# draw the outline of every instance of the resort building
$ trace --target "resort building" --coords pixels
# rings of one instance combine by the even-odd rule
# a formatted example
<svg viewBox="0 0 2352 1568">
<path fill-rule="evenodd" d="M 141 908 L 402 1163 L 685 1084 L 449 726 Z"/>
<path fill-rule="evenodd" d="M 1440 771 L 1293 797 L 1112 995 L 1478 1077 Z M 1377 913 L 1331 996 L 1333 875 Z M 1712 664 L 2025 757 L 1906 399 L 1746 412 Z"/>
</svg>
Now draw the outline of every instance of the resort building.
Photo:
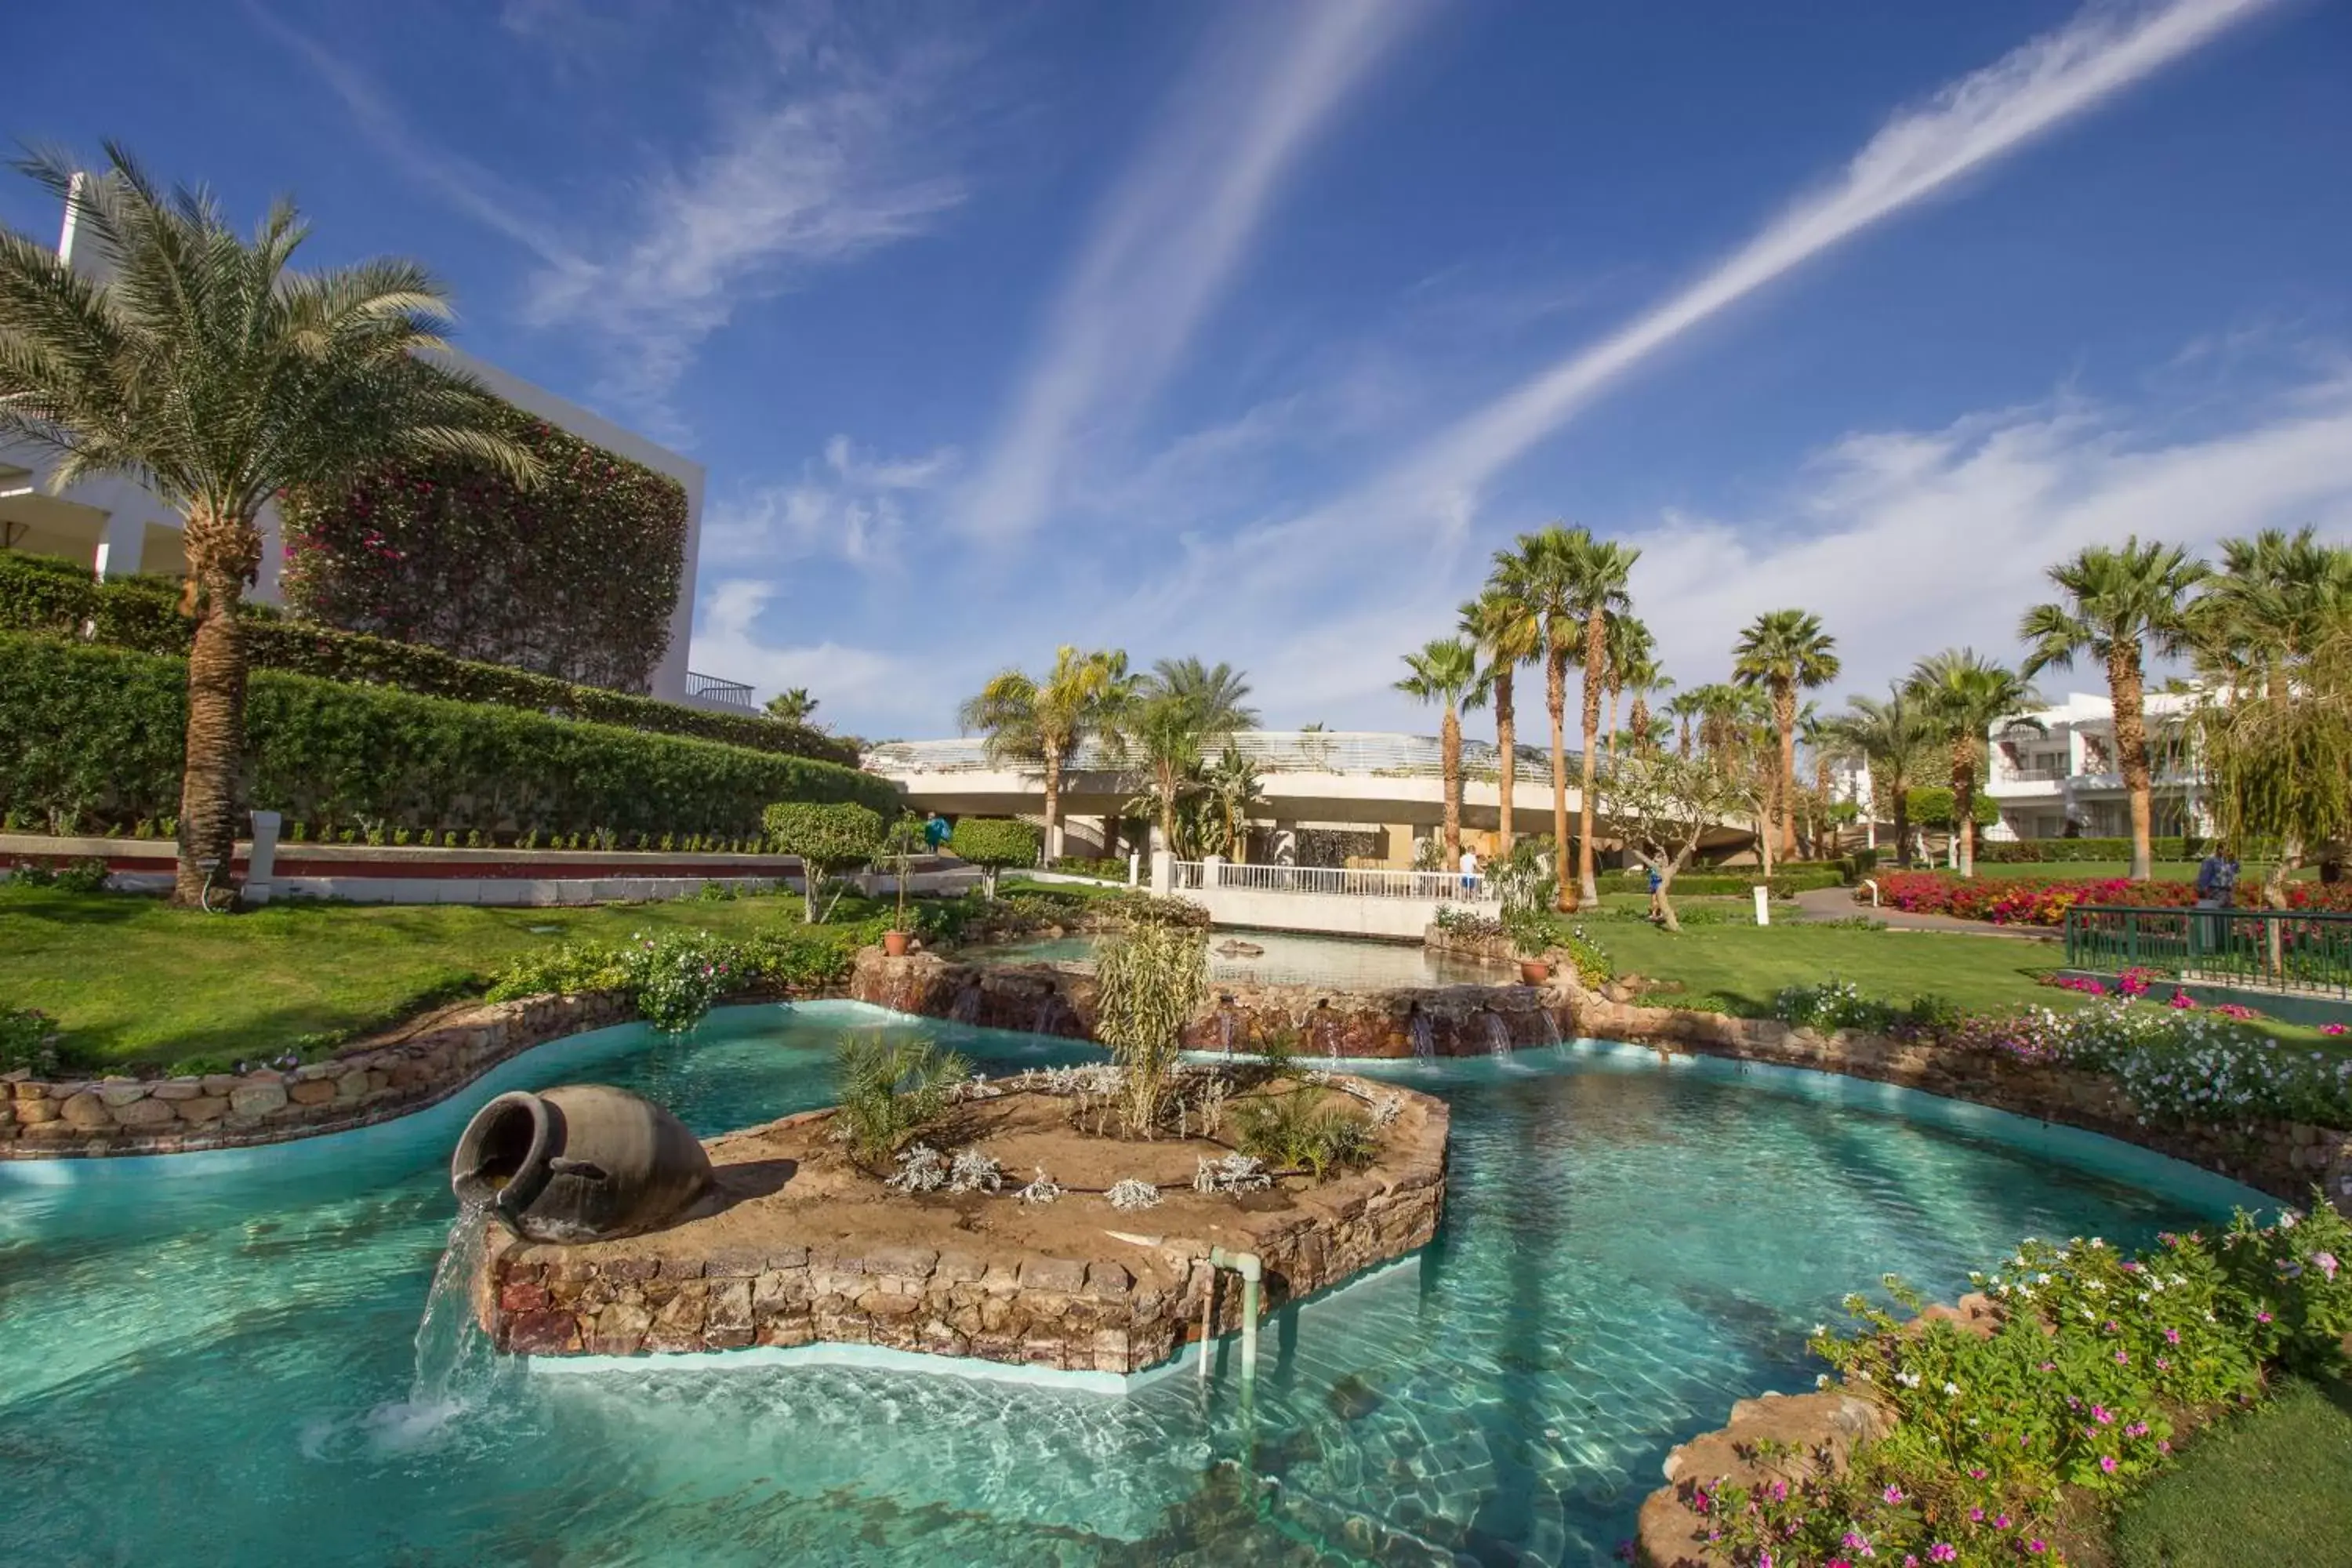
<svg viewBox="0 0 2352 1568">
<path fill-rule="evenodd" d="M 2058 705 L 2033 711 L 2027 721 L 1998 729 L 1990 735 L 1990 761 L 1984 790 L 1999 807 L 2000 820 L 1985 833 L 1992 840 L 2130 836 L 2129 801 L 2116 745 L 2113 703 L 2107 696 L 2074 692 Z M 2183 721 L 2192 699 L 2184 693 L 2149 693 L 2144 700 L 2151 758 L 2153 831 L 2159 837 L 2210 831 L 2210 823 L 2199 799 L 2200 777 L 2182 741 Z"/>
<path fill-rule="evenodd" d="M 34 448 L 0 445 L 0 548 L 83 562 L 100 577 L 184 574 L 187 563 L 180 541 L 183 519 L 131 477 L 106 476 L 79 482 L 54 494 L 46 484 L 51 456 Z M 649 695 L 725 711 L 757 711 L 751 687 L 688 669 L 705 479 L 702 465 L 486 362 L 452 351 L 445 357 L 508 403 L 573 436 L 673 479 L 684 491 L 687 513 L 678 590 L 669 619 L 667 647 L 651 677 Z M 264 550 L 252 597 L 263 604 L 280 603 L 279 576 L 286 554 L 277 507 L 269 504 L 260 514 Z M 69 208 L 60 233 L 58 255 L 74 261 L 74 216 Z"/>
</svg>

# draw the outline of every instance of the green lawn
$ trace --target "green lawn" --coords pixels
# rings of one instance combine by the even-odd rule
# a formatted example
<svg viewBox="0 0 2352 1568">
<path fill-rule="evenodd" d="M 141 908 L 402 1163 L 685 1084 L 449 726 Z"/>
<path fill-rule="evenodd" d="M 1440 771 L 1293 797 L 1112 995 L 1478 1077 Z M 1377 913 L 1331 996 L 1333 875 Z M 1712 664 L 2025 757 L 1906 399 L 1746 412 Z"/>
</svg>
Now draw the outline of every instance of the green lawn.
<svg viewBox="0 0 2352 1568">
<path fill-rule="evenodd" d="M 705 930 L 729 936 L 799 921 L 798 896 L 554 909 L 284 903 L 234 917 L 180 912 L 152 898 L 0 886 L 0 1008 L 38 1008 L 58 1020 L 72 1048 L 110 1064 L 165 1063 L 197 1056 L 259 1056 L 312 1035 L 343 1036 L 389 1023 L 436 1002 L 478 991 L 513 956 L 535 945 L 585 939 L 616 942 L 639 931 Z"/>
<path fill-rule="evenodd" d="M 1970 1010 L 2007 1009 L 2024 1005 L 2059 1005 L 2075 1000 L 2073 994 L 2042 986 L 2036 977 L 2059 965 L 2063 955 L 2053 944 L 2001 937 L 1908 931 L 1845 929 L 1789 922 L 1761 929 L 1751 924 L 1688 925 L 1677 935 L 1636 921 L 1612 919 L 1591 922 L 1585 930 L 1607 952 L 1616 972 L 1679 984 L 1681 990 L 1656 994 L 1647 1000 L 1749 1016 L 1769 1016 L 1777 994 L 1787 985 L 1837 979 L 1852 982 L 1869 995 L 1900 1004 L 1920 994 L 1938 994 Z"/>
<path fill-rule="evenodd" d="M 2290 1380 L 2266 1403 L 2191 1443 L 2179 1465 L 2126 1503 L 2114 1522 L 2115 1561 L 2120 1568 L 2247 1568 L 2273 1564 L 2296 1568 L 2352 1568 L 2352 1383 L 2340 1375 L 2322 1383 Z"/>
</svg>

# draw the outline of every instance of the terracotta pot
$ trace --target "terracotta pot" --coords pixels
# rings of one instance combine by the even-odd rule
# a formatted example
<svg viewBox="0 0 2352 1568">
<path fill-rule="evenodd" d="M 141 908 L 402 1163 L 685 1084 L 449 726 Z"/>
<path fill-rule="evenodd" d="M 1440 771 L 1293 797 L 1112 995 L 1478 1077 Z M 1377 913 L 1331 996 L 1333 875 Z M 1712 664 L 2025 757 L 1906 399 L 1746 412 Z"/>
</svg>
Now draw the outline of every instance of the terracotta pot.
<svg viewBox="0 0 2352 1568">
<path fill-rule="evenodd" d="M 883 933 L 882 941 L 886 955 L 893 958 L 905 956 L 908 950 L 912 933 L 904 931 L 889 930 Z"/>
<path fill-rule="evenodd" d="M 1548 981 L 1551 968 L 1546 960 L 1523 958 L 1518 962 L 1523 983 L 1531 985 L 1541 985 Z"/>
</svg>

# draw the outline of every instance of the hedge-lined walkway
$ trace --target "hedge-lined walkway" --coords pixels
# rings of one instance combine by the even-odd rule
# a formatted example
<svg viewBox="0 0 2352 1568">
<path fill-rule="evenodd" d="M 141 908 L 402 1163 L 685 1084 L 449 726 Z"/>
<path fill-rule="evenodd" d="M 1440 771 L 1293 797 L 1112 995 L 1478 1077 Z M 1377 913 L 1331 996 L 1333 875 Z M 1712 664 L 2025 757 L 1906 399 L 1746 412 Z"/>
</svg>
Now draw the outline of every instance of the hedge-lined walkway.
<svg viewBox="0 0 2352 1568">
<path fill-rule="evenodd" d="M 571 908 L 510 909 L 446 905 L 381 906 L 285 903 L 229 918 L 175 910 L 152 899 L 114 894 L 84 895 L 0 885 L 0 1008 L 36 1008 L 56 1019 L 71 1048 L 100 1069 L 171 1065 L 204 1057 L 257 1059 L 276 1055 L 313 1036 L 341 1038 L 397 1021 L 441 1001 L 480 992 L 495 972 L 527 951 L 572 941 L 623 942 L 633 934 L 708 930 L 723 938 L 799 925 L 797 896 Z"/>
</svg>

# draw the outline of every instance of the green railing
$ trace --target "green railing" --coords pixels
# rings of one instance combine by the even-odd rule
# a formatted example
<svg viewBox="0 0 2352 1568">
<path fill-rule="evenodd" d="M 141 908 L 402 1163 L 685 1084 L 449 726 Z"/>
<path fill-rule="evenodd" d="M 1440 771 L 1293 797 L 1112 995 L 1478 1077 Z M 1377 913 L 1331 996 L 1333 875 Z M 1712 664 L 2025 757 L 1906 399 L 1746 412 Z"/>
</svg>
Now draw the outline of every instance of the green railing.
<svg viewBox="0 0 2352 1568">
<path fill-rule="evenodd" d="M 2179 980 L 2300 994 L 2352 997 L 2352 914 L 2252 909 L 2141 908 L 2075 906 L 2065 914 L 2064 936 L 2067 967 L 2111 973 L 2141 967 Z"/>
</svg>

